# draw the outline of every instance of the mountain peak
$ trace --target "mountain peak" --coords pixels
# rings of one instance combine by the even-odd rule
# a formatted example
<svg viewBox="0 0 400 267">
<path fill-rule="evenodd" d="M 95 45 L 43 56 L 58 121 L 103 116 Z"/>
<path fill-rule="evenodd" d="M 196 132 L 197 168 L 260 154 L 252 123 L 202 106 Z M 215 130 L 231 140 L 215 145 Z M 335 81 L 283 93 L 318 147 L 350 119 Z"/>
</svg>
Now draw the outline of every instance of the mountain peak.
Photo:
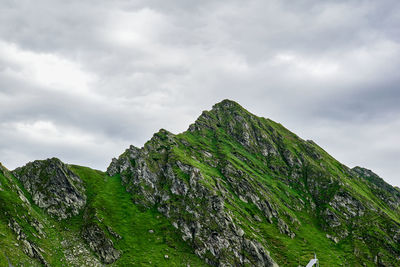
<svg viewBox="0 0 400 267">
<path fill-rule="evenodd" d="M 18 179 L 19 179 L 26 189 L 32 196 L 33 201 L 41 208 L 44 208 L 50 214 L 60 219 L 64 219 L 78 214 L 81 208 L 85 207 L 86 201 L 83 183 L 80 178 L 67 167 L 67 165 L 57 158 L 53 157 L 45 160 L 37 160 L 26 164 L 25 166 L 16 169 L 11 173 Z"/>
<path fill-rule="evenodd" d="M 228 99 L 226 99 L 214 104 L 211 110 L 203 111 L 194 124 L 190 125 L 189 131 L 200 131 L 203 129 L 208 129 L 225 128 L 234 123 L 240 124 L 246 121 L 249 123 L 257 117 L 249 112 L 236 102 Z"/>
<path fill-rule="evenodd" d="M 213 105 L 213 110 L 217 109 L 234 110 L 240 109 L 244 110 L 244 109 L 241 105 L 236 102 L 232 100 L 226 99 L 223 100 Z"/>
<path fill-rule="evenodd" d="M 0 170 L 1 172 L 8 171 L 8 170 L 0 161 Z"/>
</svg>

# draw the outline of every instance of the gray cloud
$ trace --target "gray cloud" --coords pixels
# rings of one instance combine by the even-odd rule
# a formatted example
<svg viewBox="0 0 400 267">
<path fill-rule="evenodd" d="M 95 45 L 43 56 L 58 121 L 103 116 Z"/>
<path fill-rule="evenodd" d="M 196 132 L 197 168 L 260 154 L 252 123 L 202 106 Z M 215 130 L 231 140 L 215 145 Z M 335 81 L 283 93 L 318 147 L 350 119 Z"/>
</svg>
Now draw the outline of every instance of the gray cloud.
<svg viewBox="0 0 400 267">
<path fill-rule="evenodd" d="M 237 101 L 254 113 L 276 120 L 306 139 L 312 139 L 348 166 L 361 165 L 375 170 L 393 184 L 400 185 L 398 159 L 400 148 L 397 139 L 400 128 L 399 113 L 400 26 L 400 2 L 392 0 L 374 1 L 361 0 L 339 1 L 216 1 L 70 1 L 39 0 L 34 2 L 5 0 L 0 5 L 0 151 L 3 163 L 12 168 L 38 158 L 57 156 L 65 161 L 105 169 L 111 158 L 118 155 L 130 144 L 140 146 L 162 127 L 177 133 L 185 130 L 201 112 L 224 98 L 229 98 Z"/>
</svg>

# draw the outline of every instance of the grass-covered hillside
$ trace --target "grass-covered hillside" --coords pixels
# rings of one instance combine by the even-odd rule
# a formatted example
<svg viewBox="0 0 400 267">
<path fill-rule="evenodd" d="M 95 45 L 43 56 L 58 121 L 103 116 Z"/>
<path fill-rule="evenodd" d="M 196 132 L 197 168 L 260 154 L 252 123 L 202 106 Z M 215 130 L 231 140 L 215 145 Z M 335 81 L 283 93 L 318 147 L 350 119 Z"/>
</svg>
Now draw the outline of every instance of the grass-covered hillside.
<svg viewBox="0 0 400 267">
<path fill-rule="evenodd" d="M 142 149 L 131 147 L 109 166 L 108 173 L 120 173 L 123 182 L 132 194 L 134 202 L 149 208 L 155 207 L 177 226 L 184 239 L 190 240 L 196 252 L 210 264 L 241 265 L 275 265 L 289 266 L 306 265 L 316 252 L 322 266 L 375 266 L 379 264 L 395 267 L 400 257 L 399 234 L 399 199 L 394 197 L 392 204 L 376 194 L 376 184 L 340 163 L 313 142 L 303 140 L 279 124 L 267 119 L 255 116 L 233 101 L 226 100 L 215 105 L 211 111 L 205 111 L 185 133 L 175 135 L 165 130 L 158 132 Z M 392 186 L 379 189 L 390 195 Z M 263 249 L 269 252 L 272 259 L 266 259 Z"/>
<path fill-rule="evenodd" d="M 104 265 L 120 266 L 305 266 L 316 253 L 321 266 L 397 266 L 400 259 L 400 192 L 369 170 L 358 167 L 351 169 L 340 163 L 312 141 L 305 141 L 276 122 L 253 115 L 233 101 L 224 100 L 209 111 L 205 111 L 187 131 L 176 135 L 162 129 L 141 148 L 130 147 L 111 163 L 106 173 L 85 167 L 64 164 L 56 158 L 30 163 L 11 172 L 0 166 L 0 266 L 100 266 Z"/>
<path fill-rule="evenodd" d="M 87 225 L 96 224 L 102 229 L 107 238 L 112 241 L 116 250 L 120 251 L 120 256 L 113 266 L 184 266 L 188 264 L 192 266 L 206 266 L 194 253 L 192 248 L 179 237 L 176 230 L 160 213 L 153 209 L 142 209 L 133 204 L 130 196 L 122 185 L 119 176 L 111 177 L 102 172 L 79 166 L 68 166 L 68 168 L 80 177 L 84 184 L 87 201 L 85 208 L 81 210 L 79 214 L 63 220 L 59 220 L 50 216 L 36 205 L 17 179 L 3 167 L 0 173 L 0 266 L 8 266 L 9 263 L 15 266 L 39 266 L 43 265 L 56 266 L 102 266 L 101 258 L 92 250 L 83 236 L 83 230 Z M 60 162 L 56 159 L 51 159 L 40 163 L 46 164 L 50 161 Z M 29 246 L 34 247 L 32 255 L 29 252 Z M 14 223 L 18 225 L 9 227 Z"/>
<path fill-rule="evenodd" d="M 102 172 L 93 170 L 89 168 L 74 165 L 70 168 L 82 178 L 86 186 L 89 205 L 89 209 L 93 209 L 93 220 L 100 225 L 106 231 L 112 229 L 108 234 L 113 241 L 117 250 L 121 251 L 121 257 L 117 260 L 116 265 L 121 266 L 137 265 L 138 266 L 184 266 L 188 265 L 195 266 L 204 266 L 201 260 L 193 254 L 191 247 L 182 240 L 177 233 L 176 229 L 156 209 L 144 209 L 133 204 L 131 197 L 122 185 L 119 175 L 112 177 L 107 176 Z M 78 216 L 75 220 L 77 226 L 82 220 Z M 116 238 L 113 236 L 112 231 L 121 236 Z"/>
</svg>

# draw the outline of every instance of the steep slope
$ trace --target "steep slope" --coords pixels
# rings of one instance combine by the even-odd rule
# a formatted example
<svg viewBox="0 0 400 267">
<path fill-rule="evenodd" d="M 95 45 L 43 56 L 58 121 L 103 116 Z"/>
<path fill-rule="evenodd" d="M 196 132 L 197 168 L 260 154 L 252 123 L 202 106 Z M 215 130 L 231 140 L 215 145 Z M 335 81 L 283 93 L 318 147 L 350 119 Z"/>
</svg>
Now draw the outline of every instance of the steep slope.
<svg viewBox="0 0 400 267">
<path fill-rule="evenodd" d="M 64 219 L 79 214 L 80 209 L 84 207 L 86 203 L 86 197 L 82 183 L 79 177 L 77 176 L 64 164 L 57 158 L 50 159 L 52 160 L 30 162 L 24 166 L 13 171 L 13 173 L 22 183 L 25 189 L 30 193 L 35 204 L 44 209 L 50 214 L 60 219 Z"/>
<path fill-rule="evenodd" d="M 0 164 L 0 244 L 0 266 L 8 266 L 11 262 L 11 260 L 18 258 L 21 265 L 34 266 L 39 264 L 32 258 L 35 256 L 32 247 L 32 243 L 27 240 L 27 234 L 21 231 L 20 224 L 26 226 L 25 221 L 27 213 L 32 215 L 32 222 L 37 215 L 30 205 L 24 193 L 16 182 L 14 177 L 10 173 L 4 166 Z M 29 234 L 32 235 L 33 230 L 29 225 Z M 37 251 L 36 246 L 35 248 L 35 254 Z M 28 256 L 28 255 L 31 251 L 33 252 Z"/>
<path fill-rule="evenodd" d="M 203 265 L 202 261 L 194 255 L 192 249 L 181 240 L 172 225 L 155 210 L 141 210 L 132 203 L 131 198 L 122 185 L 119 177 L 109 177 L 102 172 L 83 167 L 66 165 L 56 158 L 40 161 L 35 161 L 15 170 L 11 173 L 1 165 L 0 176 L 0 266 L 19 266 L 103 266 L 104 263 L 116 266 L 148 266 L 161 265 L 180 266 L 188 264 L 195 266 Z"/>
<path fill-rule="evenodd" d="M 121 182 L 120 176 L 110 177 L 106 176 L 103 172 L 93 170 L 89 168 L 74 165 L 69 168 L 83 180 L 86 188 L 88 197 L 87 214 L 91 214 L 90 219 L 83 219 L 85 223 L 97 224 L 113 242 L 114 247 L 120 252 L 120 256 L 113 265 L 118 266 L 184 266 L 188 265 L 195 266 L 203 266 L 204 264 L 199 258 L 195 256 L 192 249 L 181 240 L 177 232 L 171 224 L 157 211 L 153 209 L 144 209 L 133 204 L 131 195 L 127 193 Z M 78 226 L 81 222 L 81 218 L 76 217 L 75 222 Z"/>
<path fill-rule="evenodd" d="M 397 210 L 399 209 L 400 199 L 400 189 L 392 186 L 386 182 L 376 174 L 370 170 L 357 166 L 352 169 L 355 175 L 368 181 L 369 183 L 370 189 L 374 194 L 376 196 L 381 199 L 384 203 L 388 204 L 392 209 Z"/>
<path fill-rule="evenodd" d="M 78 239 L 74 242 L 74 246 L 81 253 L 74 253 L 66 246 L 64 240 L 70 240 L 71 244 L 74 237 L 79 236 L 79 233 L 74 233 L 66 230 L 65 225 L 37 206 L 31 196 L 23 186 L 21 182 L 16 179 L 13 174 L 3 167 L 0 174 L 0 178 L 2 186 L 0 193 L 0 216 L 1 236 L 0 247 L 2 252 L 0 256 L 0 265 L 5 267 L 7 262 L 15 266 L 56 266 L 65 265 L 70 259 L 74 260 L 80 258 L 80 262 L 88 265 L 101 264 L 90 251 L 85 249 L 85 244 Z"/>
<path fill-rule="evenodd" d="M 329 266 L 349 265 L 356 266 L 374 266 L 378 264 L 386 266 L 395 266 L 399 260 L 400 250 L 398 235 L 400 218 L 397 197 L 390 203 L 375 195 L 375 184 L 340 163 L 311 141 L 305 141 L 273 121 L 255 116 L 233 101 L 225 100 L 214 106 L 211 111 L 205 111 L 186 132 L 176 135 L 162 129 L 141 149 L 131 146 L 117 159 L 113 160 L 107 171 L 111 176 L 120 175 L 123 183 L 131 194 L 135 203 L 148 208 L 155 208 L 168 218 L 180 232 L 183 239 L 195 249 L 195 253 L 212 265 L 228 266 L 233 265 L 265 266 L 306 264 L 315 251 L 323 264 Z"/>
</svg>

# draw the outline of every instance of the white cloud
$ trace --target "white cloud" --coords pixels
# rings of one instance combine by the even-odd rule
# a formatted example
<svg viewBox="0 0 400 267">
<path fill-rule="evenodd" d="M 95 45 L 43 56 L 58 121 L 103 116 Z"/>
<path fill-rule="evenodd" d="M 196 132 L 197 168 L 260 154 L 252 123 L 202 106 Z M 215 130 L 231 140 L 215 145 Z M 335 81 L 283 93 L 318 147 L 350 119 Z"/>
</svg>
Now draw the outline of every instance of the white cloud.
<svg viewBox="0 0 400 267">
<path fill-rule="evenodd" d="M 19 122 L 3 125 L 3 127 L 14 129 L 15 134 L 19 135 L 31 140 L 32 142 L 41 143 L 51 144 L 56 145 L 60 143 L 63 143 L 67 145 L 83 145 L 95 142 L 95 138 L 88 133 L 84 133 L 76 129 L 70 129 L 63 127 L 58 126 L 54 123 L 50 121 L 36 121 L 32 122 Z"/>
<path fill-rule="evenodd" d="M 46 53 L 37 53 L 20 49 L 17 45 L 5 42 L 0 40 L 0 63 L 6 68 L 2 71 L 4 75 L 9 76 L 17 80 L 24 81 L 28 83 L 51 90 L 56 90 L 74 92 L 81 94 L 90 90 L 90 84 L 94 82 L 96 78 L 94 74 L 84 71 L 80 64 L 54 54 Z"/>
<path fill-rule="evenodd" d="M 170 2 L 156 1 L 76 1 L 45 0 L 41 1 L 3 1 L 0 6 L 0 153 L 5 164 L 14 167 L 32 159 L 50 156 L 58 156 L 65 160 L 105 169 L 111 157 L 116 156 L 130 144 L 140 146 L 160 127 L 176 132 L 184 131 L 200 113 L 222 99 L 229 98 L 237 101 L 254 113 L 280 122 L 305 138 L 314 139 L 346 164 L 370 166 L 383 172 L 392 183 L 400 184 L 398 163 L 393 156 L 400 148 L 393 144 L 399 129 L 393 118 L 400 114 L 398 89 L 400 61 L 399 34 L 398 30 L 400 5 L 395 0 L 369 1 L 221 1 L 174 1 Z"/>
<path fill-rule="evenodd" d="M 143 49 L 146 49 L 146 46 L 154 42 L 161 41 L 160 38 L 168 27 L 168 20 L 164 15 L 150 8 L 144 8 L 138 10 L 130 11 L 114 10 L 109 17 L 104 31 L 105 39 L 109 41 L 111 45 L 118 45 Z"/>
<path fill-rule="evenodd" d="M 275 57 L 272 64 L 281 65 L 286 65 L 292 68 L 291 73 L 292 73 L 305 79 L 315 78 L 316 79 L 325 79 L 329 78 L 331 79 L 337 75 L 340 67 L 337 61 L 332 60 L 317 59 L 313 59 L 308 57 L 300 56 L 289 53 L 278 53 Z"/>
</svg>

